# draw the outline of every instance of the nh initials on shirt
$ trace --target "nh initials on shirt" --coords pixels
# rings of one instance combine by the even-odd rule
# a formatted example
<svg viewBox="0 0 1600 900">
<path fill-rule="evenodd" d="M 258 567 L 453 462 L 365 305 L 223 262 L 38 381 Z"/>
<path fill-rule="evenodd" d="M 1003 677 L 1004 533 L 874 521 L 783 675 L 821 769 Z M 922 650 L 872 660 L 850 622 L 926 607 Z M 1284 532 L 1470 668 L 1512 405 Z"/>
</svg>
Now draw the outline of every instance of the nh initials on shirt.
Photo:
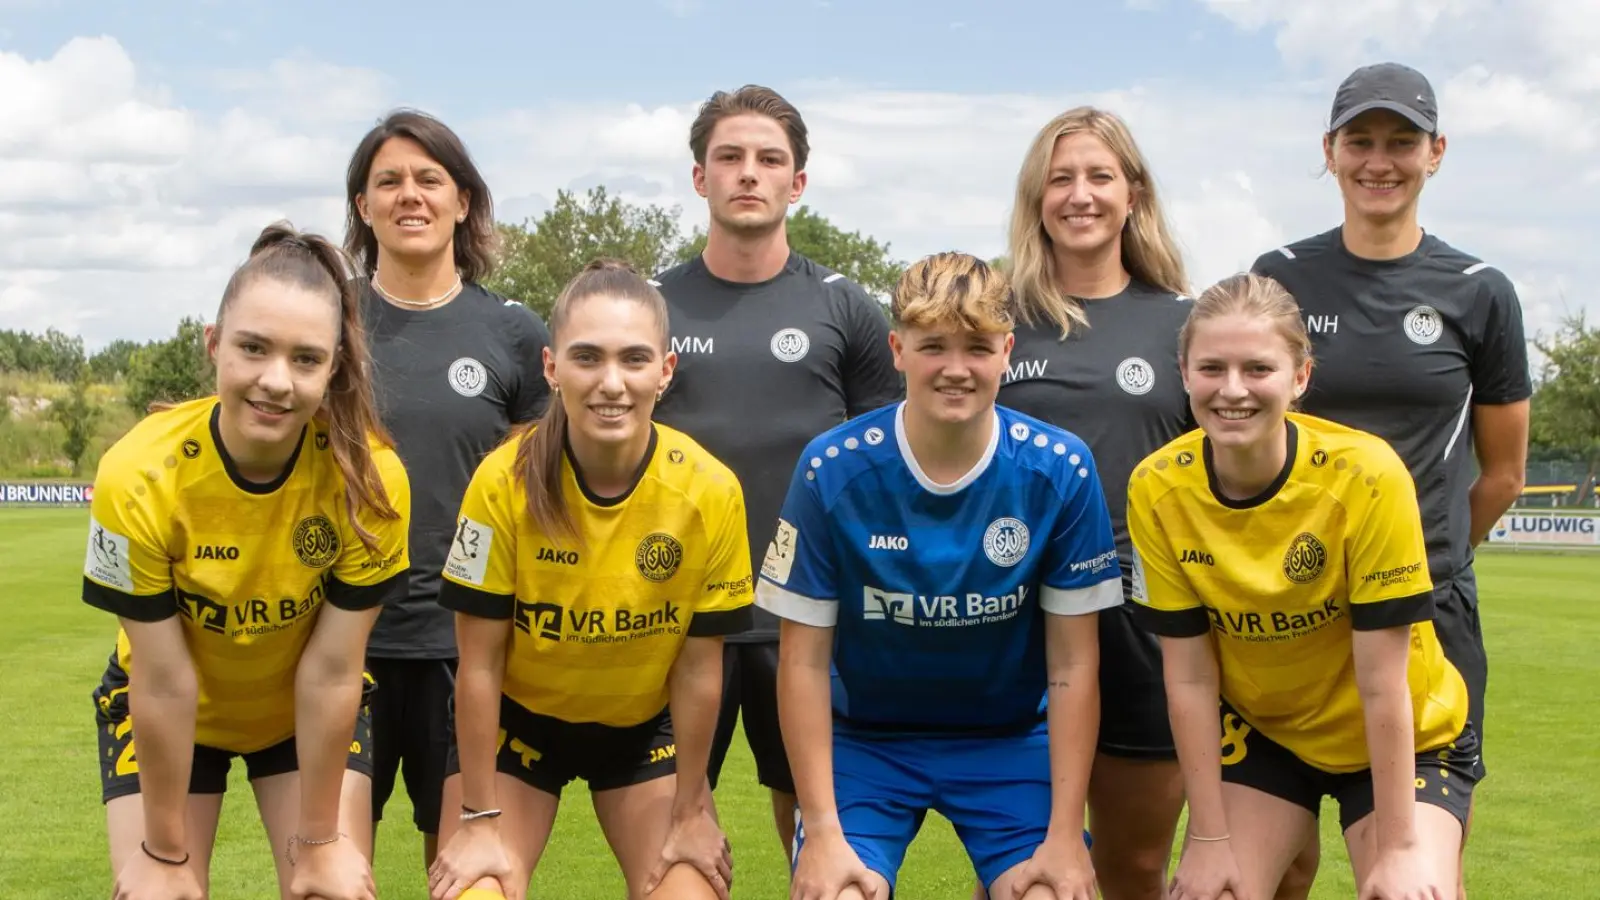
<svg viewBox="0 0 1600 900">
<path fill-rule="evenodd" d="M 1311 333 L 1326 334 L 1335 334 L 1338 330 L 1338 315 L 1320 315 L 1308 314 L 1306 321 L 1307 331 Z"/>
</svg>

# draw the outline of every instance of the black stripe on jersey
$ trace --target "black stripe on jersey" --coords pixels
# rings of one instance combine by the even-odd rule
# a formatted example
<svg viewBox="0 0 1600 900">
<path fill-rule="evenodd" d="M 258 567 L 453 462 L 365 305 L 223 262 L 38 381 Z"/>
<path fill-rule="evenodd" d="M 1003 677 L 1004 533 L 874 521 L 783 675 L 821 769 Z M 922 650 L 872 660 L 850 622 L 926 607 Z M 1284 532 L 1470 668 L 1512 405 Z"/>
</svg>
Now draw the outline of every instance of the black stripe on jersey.
<svg viewBox="0 0 1600 900">
<path fill-rule="evenodd" d="M 1296 463 L 1298 439 L 1298 429 L 1294 423 L 1286 419 L 1285 426 L 1287 430 L 1286 445 L 1286 457 L 1282 468 L 1274 480 L 1255 496 L 1240 500 L 1231 499 L 1224 494 L 1216 475 L 1212 444 L 1209 438 L 1203 439 L 1203 458 L 1210 491 L 1215 500 L 1222 506 L 1233 509 L 1248 509 L 1256 507 L 1272 499 L 1286 484 Z"/>
<path fill-rule="evenodd" d="M 177 595 L 172 591 L 151 595 L 132 595 L 101 585 L 84 576 L 83 580 L 82 599 L 89 605 L 127 619 L 142 622 L 159 622 L 170 618 L 178 613 Z"/>
<path fill-rule="evenodd" d="M 649 468 L 657 448 L 659 433 L 652 422 L 648 444 L 638 468 L 632 475 L 628 486 L 624 492 L 614 497 L 601 497 L 593 493 L 587 484 L 582 470 L 572 452 L 569 439 L 563 435 L 563 451 L 574 472 L 575 479 L 584 497 L 592 504 L 602 507 L 609 507 L 619 505 L 633 493 Z"/>
<path fill-rule="evenodd" d="M 1351 604 L 1351 625 L 1354 630 L 1378 630 L 1423 622 L 1432 619 L 1434 614 L 1433 593 L 1429 592 L 1376 602 Z"/>
<path fill-rule="evenodd" d="M 409 573 L 403 571 L 374 584 L 362 586 L 349 585 L 335 577 L 330 577 L 326 593 L 327 601 L 334 606 L 349 611 L 361 611 L 396 602 L 408 593 Z"/>
<path fill-rule="evenodd" d="M 461 585 L 442 578 L 437 603 L 443 608 L 482 618 L 510 620 L 515 612 L 515 595 L 492 593 Z"/>
<path fill-rule="evenodd" d="M 1178 638 L 1195 637 L 1207 634 L 1212 629 L 1209 615 L 1204 607 L 1197 607 L 1181 610 L 1159 610 L 1136 603 L 1131 605 L 1137 622 L 1146 630 L 1157 635 Z"/>
<path fill-rule="evenodd" d="M 746 630 L 751 626 L 753 618 L 752 608 L 749 604 L 736 609 L 693 613 L 686 635 L 693 637 L 703 637 L 722 636 L 740 633 Z"/>
<path fill-rule="evenodd" d="M 209 424 L 211 437 L 225 471 L 232 483 L 242 491 L 252 494 L 263 495 L 270 494 L 283 486 L 292 474 L 304 443 L 306 435 L 306 427 L 302 426 L 302 431 L 293 451 L 280 474 L 269 482 L 263 483 L 249 481 L 243 478 L 225 447 L 221 436 L 219 426 L 221 405 L 219 401 L 213 409 Z"/>
</svg>

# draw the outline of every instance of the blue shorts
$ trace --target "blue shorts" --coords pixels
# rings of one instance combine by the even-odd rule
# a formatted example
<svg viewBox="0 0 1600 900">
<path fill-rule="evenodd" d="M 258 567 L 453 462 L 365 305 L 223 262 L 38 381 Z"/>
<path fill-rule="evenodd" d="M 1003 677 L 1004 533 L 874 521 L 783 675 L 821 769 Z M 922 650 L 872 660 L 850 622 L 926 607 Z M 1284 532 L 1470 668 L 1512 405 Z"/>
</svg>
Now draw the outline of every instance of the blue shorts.
<svg viewBox="0 0 1600 900">
<path fill-rule="evenodd" d="M 1008 869 L 1030 858 L 1046 836 L 1051 812 L 1051 788 L 1047 725 L 1042 721 L 1030 731 L 1004 736 L 986 736 L 878 734 L 854 730 L 836 720 L 833 742 L 833 775 L 838 813 L 845 839 L 866 867 L 882 875 L 893 888 L 907 849 L 930 808 L 950 820 L 986 890 Z M 796 860 L 804 839 L 804 811 L 800 811 L 794 847 Z"/>
</svg>

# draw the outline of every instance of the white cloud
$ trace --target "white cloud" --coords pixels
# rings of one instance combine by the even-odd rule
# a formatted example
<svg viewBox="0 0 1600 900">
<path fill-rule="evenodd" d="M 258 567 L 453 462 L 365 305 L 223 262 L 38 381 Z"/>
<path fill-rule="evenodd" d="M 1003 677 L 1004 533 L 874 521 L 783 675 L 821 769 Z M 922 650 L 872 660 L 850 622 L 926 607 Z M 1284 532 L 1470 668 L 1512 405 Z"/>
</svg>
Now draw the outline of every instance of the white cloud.
<svg viewBox="0 0 1600 900">
<path fill-rule="evenodd" d="M 235 108 L 212 116 L 187 109 L 182 85 L 154 85 L 114 39 L 77 39 L 44 61 L 0 53 L 0 121 L 18 123 L 0 135 L 0 312 L 9 327 L 61 327 L 81 333 L 92 346 L 120 336 L 144 339 L 169 334 L 180 315 L 211 315 L 224 280 L 261 227 L 281 216 L 336 237 L 342 225 L 342 178 L 355 138 L 391 105 L 389 80 L 371 71 L 301 57 L 217 77 Z M 1320 133 L 1343 62 L 1308 52 L 1293 80 L 1267 75 L 1249 93 L 1209 85 L 1202 79 L 1137 82 L 1099 94 L 976 94 L 872 89 L 832 80 L 788 86 L 811 128 L 810 185 L 803 200 L 839 225 L 887 241 L 902 260 L 949 248 L 990 256 L 1002 252 L 1016 170 L 1037 128 L 1066 107 L 1091 102 L 1124 115 L 1150 162 L 1197 288 L 1248 265 L 1260 252 L 1335 225 L 1341 212 L 1337 188 L 1321 171 Z M 1552 39 L 1540 54 L 1424 55 L 1414 62 L 1437 79 L 1452 141 L 1444 169 L 1424 196 L 1423 224 L 1509 273 L 1523 291 L 1530 331 L 1551 327 L 1566 302 L 1600 311 L 1600 302 L 1574 287 L 1600 282 L 1600 266 L 1589 251 L 1600 239 L 1600 174 L 1591 161 L 1600 113 L 1579 42 Z M 692 191 L 687 131 L 702 96 L 686 96 L 654 106 L 568 96 L 564 100 L 450 119 L 484 169 L 503 218 L 518 221 L 547 207 L 557 191 L 603 184 L 628 200 L 682 206 L 684 228 L 705 223 L 705 205 Z M 1359 0 L 1356 12 L 1325 19 L 1317 4 L 1212 0 L 1207 4 L 1242 27 L 1274 29 L 1286 54 L 1321 44 L 1399 52 L 1392 32 L 1460 36 L 1466 15 L 1503 15 L 1475 0 Z M 1581 23 L 1529 1 L 1530 22 L 1501 29 L 1520 49 L 1551 29 L 1583 33 Z"/>
</svg>

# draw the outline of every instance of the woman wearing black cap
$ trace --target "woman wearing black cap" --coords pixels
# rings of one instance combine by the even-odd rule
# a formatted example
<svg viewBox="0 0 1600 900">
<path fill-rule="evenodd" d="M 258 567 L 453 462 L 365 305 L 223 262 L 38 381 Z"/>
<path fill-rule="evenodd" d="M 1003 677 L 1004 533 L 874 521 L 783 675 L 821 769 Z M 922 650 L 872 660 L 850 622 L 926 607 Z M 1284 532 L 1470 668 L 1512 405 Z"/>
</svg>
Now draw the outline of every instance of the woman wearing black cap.
<svg viewBox="0 0 1600 900">
<path fill-rule="evenodd" d="M 1323 145 L 1327 169 L 1337 179 L 1345 205 L 1342 225 L 1260 256 L 1252 270 L 1280 281 L 1298 301 L 1314 346 L 1318 369 L 1302 402 L 1305 412 L 1380 435 L 1400 454 L 1414 478 L 1420 502 L 1434 591 L 1435 625 L 1446 655 L 1465 679 L 1470 697 L 1470 721 L 1482 735 L 1487 671 L 1472 562 L 1474 549 L 1522 491 L 1526 459 L 1531 386 L 1519 299 L 1509 279 L 1498 270 L 1422 230 L 1417 208 L 1424 183 L 1439 171 L 1446 150 L 1433 89 L 1423 74 L 1393 62 L 1356 69 L 1338 88 Z M 1485 774 L 1480 755 L 1475 775 Z"/>
</svg>

